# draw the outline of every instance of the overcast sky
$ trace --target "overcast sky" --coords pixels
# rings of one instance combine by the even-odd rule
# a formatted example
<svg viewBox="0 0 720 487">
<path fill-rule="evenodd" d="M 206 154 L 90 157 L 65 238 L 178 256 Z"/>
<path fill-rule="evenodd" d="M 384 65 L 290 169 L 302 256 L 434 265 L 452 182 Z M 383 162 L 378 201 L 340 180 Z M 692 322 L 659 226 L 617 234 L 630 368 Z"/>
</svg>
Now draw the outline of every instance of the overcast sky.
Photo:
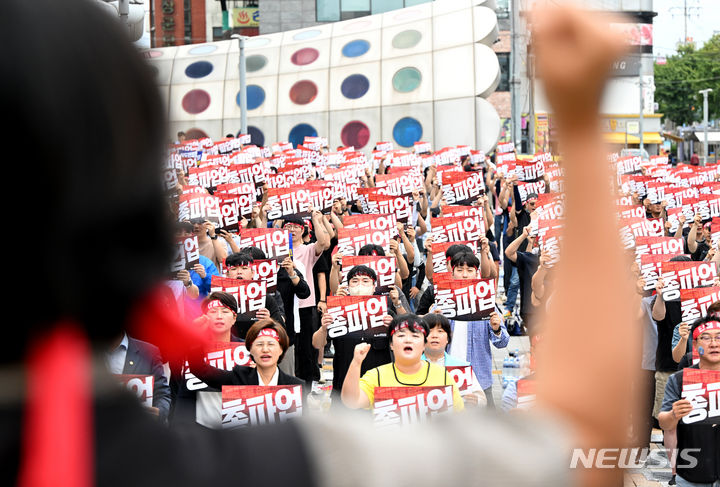
<svg viewBox="0 0 720 487">
<path fill-rule="evenodd" d="M 684 0 L 654 0 L 653 7 L 658 14 L 654 19 L 653 34 L 654 54 L 667 54 L 675 53 L 675 46 L 684 36 L 684 29 L 683 12 Z M 689 16 L 687 22 L 687 35 L 693 39 L 699 47 L 712 36 L 714 32 L 720 33 L 720 2 L 716 0 L 686 0 Z"/>
</svg>

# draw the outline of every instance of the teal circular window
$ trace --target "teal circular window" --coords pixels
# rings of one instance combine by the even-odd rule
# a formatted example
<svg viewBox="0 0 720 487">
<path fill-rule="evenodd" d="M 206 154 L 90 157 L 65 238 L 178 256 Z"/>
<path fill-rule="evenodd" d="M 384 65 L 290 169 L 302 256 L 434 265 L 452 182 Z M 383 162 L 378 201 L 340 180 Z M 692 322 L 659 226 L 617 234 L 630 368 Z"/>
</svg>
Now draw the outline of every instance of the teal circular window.
<svg viewBox="0 0 720 487">
<path fill-rule="evenodd" d="M 255 72 L 260 70 L 265 67 L 268 61 L 266 57 L 262 55 L 251 55 L 246 58 L 246 68 L 247 72 Z"/>
<path fill-rule="evenodd" d="M 394 75 L 392 79 L 393 88 L 397 91 L 403 93 L 410 92 L 418 88 L 422 80 L 422 76 L 419 70 L 412 67 L 406 67 L 397 71 Z"/>
<path fill-rule="evenodd" d="M 406 49 L 414 47 L 419 43 L 422 38 L 421 32 L 414 30 L 405 30 L 395 35 L 392 40 L 392 46 L 397 49 Z"/>
</svg>

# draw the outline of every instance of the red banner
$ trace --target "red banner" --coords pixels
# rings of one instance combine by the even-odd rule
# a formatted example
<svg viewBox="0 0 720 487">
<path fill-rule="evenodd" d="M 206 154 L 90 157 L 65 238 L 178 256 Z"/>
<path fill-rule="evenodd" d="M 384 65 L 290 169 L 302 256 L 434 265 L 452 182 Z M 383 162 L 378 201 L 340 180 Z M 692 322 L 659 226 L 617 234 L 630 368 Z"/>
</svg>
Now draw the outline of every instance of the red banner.
<svg viewBox="0 0 720 487">
<path fill-rule="evenodd" d="M 383 317 L 388 314 L 387 296 L 327 296 L 327 311 L 333 318 L 333 322 L 328 327 L 328 337 L 335 338 L 384 326 Z"/>
<path fill-rule="evenodd" d="M 345 216 L 343 220 L 344 228 L 349 229 L 369 229 L 389 232 L 390 236 L 393 237 L 398 234 L 397 225 L 397 219 L 395 214 L 358 214 Z"/>
<path fill-rule="evenodd" d="M 705 317 L 709 306 L 716 301 L 720 300 L 720 287 L 707 287 L 707 288 L 680 290 L 680 300 L 682 317 L 682 321 L 686 323 L 690 323 L 699 318 Z"/>
<path fill-rule="evenodd" d="M 425 422 L 431 417 L 446 413 L 453 408 L 453 393 L 452 386 L 444 386 L 432 387 L 424 386 L 422 387 L 376 387 L 374 393 L 374 404 L 373 413 L 374 423 L 379 427 L 385 428 L 416 423 Z"/>
<path fill-rule="evenodd" d="M 461 393 L 464 392 L 474 385 L 473 380 L 473 375 L 472 368 L 469 364 L 468 366 L 447 366 L 445 367 L 450 376 L 452 377 L 457 385 L 458 389 Z"/>
<path fill-rule="evenodd" d="M 658 279 L 661 274 L 661 263 L 668 262 L 676 255 L 670 254 L 645 254 L 640 257 L 640 273 L 645 282 L 644 290 L 654 290 Z"/>
<path fill-rule="evenodd" d="M 399 222 L 406 223 L 412 215 L 412 211 L 413 207 L 408 196 L 396 196 L 370 193 L 367 197 L 367 201 L 369 213 L 389 214 L 394 214 Z"/>
<path fill-rule="evenodd" d="M 664 282 L 663 293 L 663 301 L 676 301 L 680 300 L 680 289 L 692 289 L 712 285 L 717 277 L 717 268 L 714 262 L 665 262 L 660 264 L 661 274 Z"/>
<path fill-rule="evenodd" d="M 237 299 L 238 305 L 238 314 L 237 319 L 243 321 L 254 320 L 259 309 L 264 308 L 267 294 L 267 289 L 265 281 L 257 281 L 226 278 L 215 276 L 211 276 L 211 292 L 221 291 L 231 294 Z"/>
<path fill-rule="evenodd" d="M 117 374 L 116 374 L 115 376 L 124 386 L 138 397 L 142 405 L 148 407 L 153 407 L 154 376 L 150 375 Z"/>
<path fill-rule="evenodd" d="M 396 257 L 376 256 L 344 256 L 342 259 L 342 267 L 341 282 L 345 282 L 349 271 L 355 266 L 360 265 L 364 265 L 369 267 L 377 274 L 377 285 L 376 292 L 383 294 L 388 294 L 391 288 L 395 283 L 395 275 L 397 267 Z"/>
<path fill-rule="evenodd" d="M 454 279 L 435 282 L 435 304 L 447 318 L 462 321 L 486 320 L 495 309 L 495 284 L 493 279 Z"/>
<path fill-rule="evenodd" d="M 486 230 L 482 218 L 478 217 L 460 217 L 454 216 L 452 217 L 440 217 L 432 219 L 432 231 L 433 243 L 440 242 L 471 241 L 475 241 L 479 245 L 481 239 L 485 236 Z"/>
<path fill-rule="evenodd" d="M 639 261 L 640 256 L 647 254 L 670 254 L 677 255 L 683 253 L 683 238 L 667 237 L 637 237 L 635 240 L 635 249 L 636 257 Z"/>
<path fill-rule="evenodd" d="M 446 172 L 442 173 L 442 187 L 443 197 L 447 204 L 453 205 L 454 204 L 467 205 L 477 200 L 479 196 L 483 195 L 485 191 L 483 176 L 481 171 L 465 172 Z"/>
<path fill-rule="evenodd" d="M 254 280 L 264 281 L 267 287 L 267 293 L 272 294 L 276 292 L 277 288 L 277 275 L 280 269 L 280 266 L 277 260 L 273 259 L 264 259 L 266 260 L 257 259 L 250 265 L 254 272 Z"/>
<path fill-rule="evenodd" d="M 720 371 L 686 368 L 683 371 L 683 385 L 681 395 L 682 399 L 689 400 L 692 406 L 692 411 L 681 419 L 684 424 L 701 424 L 714 425 L 720 422 Z"/>
<path fill-rule="evenodd" d="M 243 366 L 248 365 L 252 362 L 251 356 L 245 346 L 245 342 L 216 342 L 206 348 L 204 360 L 210 365 L 217 368 L 228 371 L 232 370 L 235 365 L 239 365 Z M 190 372 L 189 367 L 187 362 L 185 362 L 183 376 L 185 380 L 185 386 L 190 391 L 206 390 L 209 387 L 203 382 Z"/>
<path fill-rule="evenodd" d="M 385 230 L 355 229 L 342 228 L 338 230 L 338 240 L 337 251 L 344 256 L 357 255 L 359 249 L 366 245 L 371 244 L 382 247 L 386 255 L 390 255 L 389 245 L 391 237 L 389 232 Z"/>
<path fill-rule="evenodd" d="M 284 422 L 294 418 L 302 417 L 303 406 L 302 385 L 285 385 L 283 386 L 222 386 L 222 428 L 226 429 Z"/>
<path fill-rule="evenodd" d="M 179 221 L 191 220 L 199 217 L 217 224 L 220 220 L 220 212 L 219 201 L 217 197 L 204 193 L 192 193 L 188 194 L 182 194 L 179 199 L 178 216 Z"/>
<path fill-rule="evenodd" d="M 261 249 L 268 258 L 275 259 L 281 263 L 285 258 L 289 256 L 289 235 L 287 231 L 281 229 L 259 228 L 253 228 L 251 229 L 241 229 L 240 234 L 241 241 L 239 247 L 244 248 L 255 246 Z"/>
<path fill-rule="evenodd" d="M 182 270 L 190 270 L 194 265 L 199 263 L 199 258 L 200 254 L 199 249 L 199 244 L 196 236 L 191 236 L 193 237 L 181 238 L 176 241 L 176 244 L 174 256 L 171 266 L 171 273 L 175 274 Z"/>
</svg>

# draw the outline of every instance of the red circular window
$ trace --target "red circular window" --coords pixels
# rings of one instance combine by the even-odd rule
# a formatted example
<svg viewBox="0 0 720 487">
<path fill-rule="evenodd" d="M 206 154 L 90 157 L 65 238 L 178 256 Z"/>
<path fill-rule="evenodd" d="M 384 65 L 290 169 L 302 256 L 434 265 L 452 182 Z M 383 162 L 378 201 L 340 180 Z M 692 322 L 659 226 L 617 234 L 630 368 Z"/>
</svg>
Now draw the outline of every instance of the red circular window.
<svg viewBox="0 0 720 487">
<path fill-rule="evenodd" d="M 319 56 L 319 51 L 313 48 L 304 48 L 299 50 L 292 54 L 291 59 L 292 63 L 299 66 L 308 65 L 314 62 Z"/>
<path fill-rule="evenodd" d="M 205 91 L 198 88 L 187 93 L 182 100 L 182 105 L 184 110 L 191 114 L 197 114 L 202 112 L 207 109 L 210 103 L 210 95 Z"/>
<path fill-rule="evenodd" d="M 306 80 L 302 80 L 297 82 L 291 87 L 289 95 L 292 102 L 296 104 L 303 105 L 310 103 L 316 98 L 318 92 L 317 87 L 312 81 Z"/>
<path fill-rule="evenodd" d="M 351 121 L 342 128 L 341 135 L 341 140 L 345 146 L 352 146 L 356 149 L 363 148 L 368 143 L 370 136 L 370 130 L 363 122 L 357 121 Z"/>
</svg>

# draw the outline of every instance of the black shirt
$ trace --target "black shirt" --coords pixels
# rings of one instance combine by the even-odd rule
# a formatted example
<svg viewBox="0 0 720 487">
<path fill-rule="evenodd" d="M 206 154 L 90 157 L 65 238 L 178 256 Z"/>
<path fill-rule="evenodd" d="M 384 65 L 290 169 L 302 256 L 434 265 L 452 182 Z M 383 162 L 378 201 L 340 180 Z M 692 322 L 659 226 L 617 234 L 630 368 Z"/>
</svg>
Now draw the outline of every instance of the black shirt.
<svg viewBox="0 0 720 487">
<path fill-rule="evenodd" d="M 674 328 L 682 319 L 681 307 L 679 301 L 669 301 L 665 303 L 666 313 L 664 319 L 657 321 L 658 343 L 656 353 L 656 370 L 662 372 L 674 372 L 678 370 L 678 365 L 672 357 L 672 337 Z M 653 307 L 655 302 L 653 299 Z"/>
</svg>

